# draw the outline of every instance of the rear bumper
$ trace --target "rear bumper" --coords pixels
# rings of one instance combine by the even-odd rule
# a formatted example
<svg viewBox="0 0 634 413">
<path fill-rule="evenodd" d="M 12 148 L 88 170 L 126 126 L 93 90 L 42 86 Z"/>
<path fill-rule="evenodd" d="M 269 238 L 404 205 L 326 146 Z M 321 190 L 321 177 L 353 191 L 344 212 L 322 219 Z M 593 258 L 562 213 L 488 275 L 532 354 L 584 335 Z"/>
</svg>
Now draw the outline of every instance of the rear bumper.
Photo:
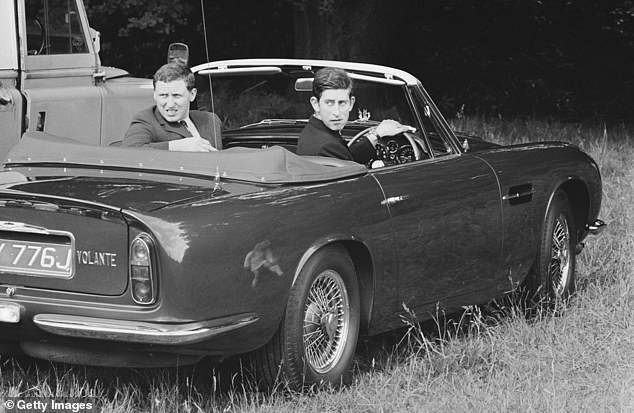
<svg viewBox="0 0 634 413">
<path fill-rule="evenodd" d="M 38 314 L 33 317 L 33 323 L 44 331 L 61 336 L 133 343 L 153 344 L 181 346 L 201 342 L 222 334 L 240 329 L 257 322 L 259 318 L 256 314 L 247 313 L 204 322 L 177 324 L 139 322 L 60 314 Z"/>
</svg>

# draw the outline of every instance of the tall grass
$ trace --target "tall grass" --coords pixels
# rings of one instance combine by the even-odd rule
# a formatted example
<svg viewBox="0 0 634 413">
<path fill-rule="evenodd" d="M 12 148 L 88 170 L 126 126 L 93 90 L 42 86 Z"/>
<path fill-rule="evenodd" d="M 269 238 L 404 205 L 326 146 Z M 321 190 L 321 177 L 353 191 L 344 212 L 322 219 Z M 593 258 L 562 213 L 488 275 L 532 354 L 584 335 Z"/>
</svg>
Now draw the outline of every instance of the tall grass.
<svg viewBox="0 0 634 413">
<path fill-rule="evenodd" d="M 555 316 L 541 312 L 529 318 L 508 299 L 483 307 L 470 307 L 458 318 L 419 325 L 411 319 L 404 320 L 404 330 L 360 342 L 355 367 L 355 381 L 350 387 L 305 394 L 292 394 L 282 388 L 272 394 L 256 393 L 248 380 L 241 377 L 243 370 L 239 365 L 233 367 L 200 365 L 187 369 L 142 370 L 93 368 L 37 362 L 19 358 L 0 359 L 0 397 L 81 397 L 95 399 L 101 410 L 114 412 L 285 411 L 343 411 L 366 412 L 436 411 L 443 412 L 499 411 L 524 412 L 634 412 L 634 219 L 634 130 L 623 125 L 616 127 L 595 127 L 536 121 L 489 121 L 462 119 L 454 121 L 455 127 L 501 144 L 549 140 L 570 141 L 586 151 L 600 164 L 604 185 L 602 216 L 610 226 L 600 237 L 589 239 L 577 262 L 577 293 Z"/>
</svg>

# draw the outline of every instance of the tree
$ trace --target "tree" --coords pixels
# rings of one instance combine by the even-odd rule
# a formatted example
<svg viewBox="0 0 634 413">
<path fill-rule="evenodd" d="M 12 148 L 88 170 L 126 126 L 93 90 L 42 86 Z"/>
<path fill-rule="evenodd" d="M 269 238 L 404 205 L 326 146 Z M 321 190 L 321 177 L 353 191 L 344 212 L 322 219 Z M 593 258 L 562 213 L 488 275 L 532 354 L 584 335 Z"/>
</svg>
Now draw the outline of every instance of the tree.
<svg viewBox="0 0 634 413">
<path fill-rule="evenodd" d="M 341 60 L 362 61 L 371 61 L 376 58 L 387 35 L 385 26 L 381 23 L 386 21 L 380 18 L 382 10 L 386 7 L 387 2 L 379 0 L 287 0 L 293 5 L 294 53 L 295 57 Z"/>
<path fill-rule="evenodd" d="M 256 2 L 236 0 L 173 1 L 168 0 L 85 0 L 91 24 L 102 33 L 102 63 L 123 68 L 137 75 L 150 76 L 165 60 L 168 43 L 178 41 L 190 44 L 190 63 L 195 64 L 210 60 L 250 57 L 287 57 L 344 60 L 382 64 L 407 70 L 422 80 L 445 112 L 451 115 L 464 104 L 467 114 L 549 116 L 576 118 L 585 117 L 633 119 L 634 112 L 629 109 L 634 97 L 634 1 L 630 0 L 478 0 L 260 0 Z"/>
<path fill-rule="evenodd" d="M 150 76 L 159 65 L 165 62 L 168 44 L 188 30 L 188 26 L 195 10 L 194 5 L 189 2 L 175 2 L 171 0 L 122 0 L 114 1 L 92 0 L 84 0 L 89 19 L 92 25 L 101 32 L 102 44 L 101 60 L 106 64 L 120 66 L 136 74 L 143 76 Z"/>
</svg>

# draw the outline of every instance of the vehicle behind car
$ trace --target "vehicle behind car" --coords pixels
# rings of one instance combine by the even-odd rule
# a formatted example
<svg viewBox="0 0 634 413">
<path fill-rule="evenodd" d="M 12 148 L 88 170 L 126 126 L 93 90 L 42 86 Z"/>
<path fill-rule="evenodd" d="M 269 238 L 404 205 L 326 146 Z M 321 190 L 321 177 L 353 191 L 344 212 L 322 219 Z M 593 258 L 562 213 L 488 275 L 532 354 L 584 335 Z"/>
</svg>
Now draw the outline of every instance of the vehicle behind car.
<svg viewBox="0 0 634 413">
<path fill-rule="evenodd" d="M 131 77 L 125 70 L 102 66 L 99 56 L 99 32 L 90 28 L 82 0 L 5 0 L 0 3 L 0 31 L 3 41 L 0 60 L 0 157 L 4 157 L 11 147 L 16 144 L 25 131 L 38 131 L 72 138 L 85 143 L 106 145 L 121 140 L 132 116 L 139 110 L 152 104 L 152 80 Z"/>
</svg>

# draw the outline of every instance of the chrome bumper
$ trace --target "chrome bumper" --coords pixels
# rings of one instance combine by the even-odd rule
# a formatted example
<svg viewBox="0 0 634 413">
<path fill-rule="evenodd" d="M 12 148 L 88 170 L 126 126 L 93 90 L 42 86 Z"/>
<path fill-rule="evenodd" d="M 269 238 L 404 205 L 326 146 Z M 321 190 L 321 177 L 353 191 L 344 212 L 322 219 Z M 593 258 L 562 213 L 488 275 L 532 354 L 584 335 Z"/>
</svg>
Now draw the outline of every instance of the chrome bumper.
<svg viewBox="0 0 634 413">
<path fill-rule="evenodd" d="M 586 224 L 586 229 L 590 234 L 594 235 L 598 235 L 605 229 L 607 225 L 603 220 L 598 219 L 592 224 Z"/>
<path fill-rule="evenodd" d="M 127 321 L 68 315 L 54 314 L 38 314 L 33 317 L 33 322 L 41 329 L 50 333 L 62 336 L 124 342 L 169 345 L 184 345 L 204 341 L 218 335 L 245 327 L 258 321 L 259 317 L 254 314 L 245 314 L 204 322 L 177 324 L 170 324 Z"/>
</svg>

